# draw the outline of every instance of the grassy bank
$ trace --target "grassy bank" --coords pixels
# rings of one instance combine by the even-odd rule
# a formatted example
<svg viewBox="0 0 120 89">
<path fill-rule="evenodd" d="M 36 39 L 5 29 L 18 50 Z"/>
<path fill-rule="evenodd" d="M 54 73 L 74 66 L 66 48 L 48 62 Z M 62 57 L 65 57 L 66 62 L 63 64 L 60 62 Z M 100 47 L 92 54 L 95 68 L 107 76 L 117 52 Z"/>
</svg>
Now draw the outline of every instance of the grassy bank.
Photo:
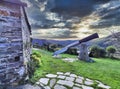
<svg viewBox="0 0 120 89">
<path fill-rule="evenodd" d="M 42 61 L 42 65 L 38 68 L 37 69 L 34 74 L 32 78 L 31 79 L 32 82 L 34 82 L 40 78 L 40 77 L 44 77 L 46 75 L 44 74 L 51 73 L 55 73 L 59 71 L 60 72 L 71 72 L 76 74 L 79 75 L 90 78 L 91 79 L 99 80 L 100 81 L 112 87 L 112 89 L 120 89 L 120 61 L 115 60 L 107 58 L 95 58 L 93 59 L 97 62 L 93 63 L 87 63 L 82 61 L 78 61 L 71 63 L 65 62 L 59 59 L 54 58 L 50 55 L 52 55 L 52 53 L 46 51 L 40 50 L 33 50 L 34 53 L 36 51 L 40 53 Z M 62 54 L 62 58 L 71 57 L 69 58 L 74 57 L 76 57 L 71 55 L 66 54 Z"/>
</svg>

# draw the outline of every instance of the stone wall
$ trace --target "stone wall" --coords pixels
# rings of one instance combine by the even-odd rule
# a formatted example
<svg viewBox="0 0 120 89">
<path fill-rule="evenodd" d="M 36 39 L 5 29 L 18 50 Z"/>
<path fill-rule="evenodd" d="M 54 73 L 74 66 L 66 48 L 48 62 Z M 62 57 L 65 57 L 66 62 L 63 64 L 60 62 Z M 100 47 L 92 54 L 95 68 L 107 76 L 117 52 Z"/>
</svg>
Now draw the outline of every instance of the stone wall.
<svg viewBox="0 0 120 89">
<path fill-rule="evenodd" d="M 3 85 L 10 84 L 14 82 L 18 82 L 22 77 L 25 73 L 26 68 L 24 62 L 26 60 L 30 59 L 30 45 L 27 45 L 23 43 L 25 42 L 30 43 L 30 34 L 29 29 L 22 26 L 23 24 L 27 26 L 26 27 L 28 26 L 26 21 L 24 21 L 23 23 L 22 18 L 25 18 L 21 12 L 22 12 L 21 8 L 24 7 L 19 4 L 11 3 L 13 2 L 8 2 L 0 1 L 0 85 Z M 28 49 L 29 53 L 28 54 L 24 54 L 26 49 Z M 24 39 L 26 37 L 29 39 Z M 27 56 L 27 58 L 24 57 Z M 23 29 L 24 27 L 24 31 Z"/>
</svg>

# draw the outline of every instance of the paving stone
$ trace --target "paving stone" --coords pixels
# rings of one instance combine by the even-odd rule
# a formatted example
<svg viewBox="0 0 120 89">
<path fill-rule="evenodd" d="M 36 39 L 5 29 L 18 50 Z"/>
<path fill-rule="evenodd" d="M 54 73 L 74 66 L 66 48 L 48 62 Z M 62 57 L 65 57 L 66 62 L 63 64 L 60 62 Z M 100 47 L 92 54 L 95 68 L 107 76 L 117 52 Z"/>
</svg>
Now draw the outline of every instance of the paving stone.
<svg viewBox="0 0 120 89">
<path fill-rule="evenodd" d="M 44 89 L 52 89 L 48 86 L 45 86 Z"/>
<path fill-rule="evenodd" d="M 47 78 L 42 78 L 38 81 L 41 83 L 45 85 L 47 85 L 49 81 L 49 79 Z"/>
<path fill-rule="evenodd" d="M 76 83 L 83 84 L 83 80 L 79 78 L 78 77 L 75 81 Z"/>
<path fill-rule="evenodd" d="M 70 77 L 76 77 L 78 76 L 74 74 L 70 74 Z"/>
<path fill-rule="evenodd" d="M 38 84 L 42 87 L 43 87 L 46 86 L 41 83 Z"/>
<path fill-rule="evenodd" d="M 67 72 L 63 75 L 69 76 L 70 74 L 70 72 Z"/>
<path fill-rule="evenodd" d="M 87 85 L 93 85 L 95 83 L 92 81 L 85 81 L 84 84 Z"/>
<path fill-rule="evenodd" d="M 82 85 L 82 89 L 95 89 L 93 87 Z"/>
<path fill-rule="evenodd" d="M 96 80 L 94 80 L 98 83 L 102 83 L 100 81 Z"/>
<path fill-rule="evenodd" d="M 35 83 L 38 85 L 41 83 L 37 82 Z"/>
<path fill-rule="evenodd" d="M 83 85 L 75 83 L 74 85 L 79 87 L 83 87 L 81 86 Z"/>
<path fill-rule="evenodd" d="M 68 62 L 73 62 L 79 59 L 76 58 L 66 58 L 61 60 Z"/>
<path fill-rule="evenodd" d="M 99 83 L 98 86 L 98 87 L 106 89 L 110 89 L 112 87 L 102 84 L 103 83 Z"/>
<path fill-rule="evenodd" d="M 56 83 L 63 85 L 70 87 L 73 87 L 74 83 L 70 81 L 62 80 L 58 80 L 58 82 Z"/>
<path fill-rule="evenodd" d="M 76 78 L 70 77 L 66 77 L 67 82 L 68 81 L 72 81 L 72 83 L 75 79 Z"/>
<path fill-rule="evenodd" d="M 58 76 L 54 74 L 47 74 L 46 77 L 51 78 L 56 78 Z"/>
<path fill-rule="evenodd" d="M 59 75 L 57 78 L 61 79 L 65 79 L 66 76 Z"/>
<path fill-rule="evenodd" d="M 75 87 L 74 85 L 73 89 L 81 89 L 83 88 Z"/>
<path fill-rule="evenodd" d="M 63 75 L 65 73 L 61 72 L 57 72 L 58 75 Z"/>
<path fill-rule="evenodd" d="M 58 84 L 57 83 L 54 87 L 54 89 L 68 89 L 66 87 Z"/>
<path fill-rule="evenodd" d="M 78 76 L 79 79 L 80 77 L 80 79 L 84 80 L 84 77 Z"/>
<path fill-rule="evenodd" d="M 89 81 L 93 82 L 93 80 L 86 78 L 87 81 Z"/>
<path fill-rule="evenodd" d="M 50 87 L 52 88 L 55 84 L 56 83 L 56 79 L 51 79 L 50 82 Z"/>
</svg>

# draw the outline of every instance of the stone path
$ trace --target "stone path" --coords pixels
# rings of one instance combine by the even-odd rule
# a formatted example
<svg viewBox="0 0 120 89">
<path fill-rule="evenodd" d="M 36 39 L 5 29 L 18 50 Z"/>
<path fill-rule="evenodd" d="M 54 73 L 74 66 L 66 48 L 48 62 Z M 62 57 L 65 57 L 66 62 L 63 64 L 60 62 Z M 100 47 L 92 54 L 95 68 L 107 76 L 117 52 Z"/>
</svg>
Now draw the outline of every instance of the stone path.
<svg viewBox="0 0 120 89">
<path fill-rule="evenodd" d="M 92 80 L 87 78 L 81 77 L 83 76 L 78 76 L 75 74 L 73 74 L 69 72 L 64 73 L 62 72 L 58 72 L 55 74 L 47 74 L 45 78 L 42 78 L 38 80 L 40 81 L 36 82 L 37 86 L 42 86 L 43 88 L 44 89 L 110 89 L 111 87 L 106 85 L 101 82 L 96 80 Z"/>
</svg>

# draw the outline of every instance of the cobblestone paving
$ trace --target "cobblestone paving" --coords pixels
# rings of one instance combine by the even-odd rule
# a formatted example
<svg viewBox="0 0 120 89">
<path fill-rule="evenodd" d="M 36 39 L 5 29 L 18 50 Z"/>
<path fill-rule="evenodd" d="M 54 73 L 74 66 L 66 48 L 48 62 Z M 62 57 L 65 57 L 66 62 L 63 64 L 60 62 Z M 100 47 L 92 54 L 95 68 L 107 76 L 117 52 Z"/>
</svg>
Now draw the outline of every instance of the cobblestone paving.
<svg viewBox="0 0 120 89">
<path fill-rule="evenodd" d="M 40 80 L 39 81 L 35 83 L 39 86 L 41 86 L 45 89 L 110 89 L 111 87 L 102 83 L 102 82 L 96 80 L 92 80 L 87 78 L 85 78 L 81 76 L 79 76 L 75 74 L 73 74 L 69 72 L 64 73 L 62 72 L 58 72 L 55 74 L 47 74 L 45 78 L 38 79 Z"/>
</svg>

